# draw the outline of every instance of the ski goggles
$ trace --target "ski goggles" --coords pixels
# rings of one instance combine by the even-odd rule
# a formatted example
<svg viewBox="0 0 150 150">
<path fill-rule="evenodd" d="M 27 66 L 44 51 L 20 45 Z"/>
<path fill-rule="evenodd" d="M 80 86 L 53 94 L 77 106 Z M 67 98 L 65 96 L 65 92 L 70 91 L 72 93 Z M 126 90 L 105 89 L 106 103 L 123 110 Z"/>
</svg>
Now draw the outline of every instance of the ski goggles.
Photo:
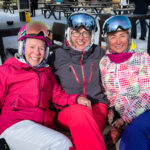
<svg viewBox="0 0 150 150">
<path fill-rule="evenodd" d="M 51 32 L 50 27 L 42 22 L 38 21 L 33 21 L 35 22 L 28 23 L 26 26 L 26 34 L 29 36 L 38 36 L 40 32 L 41 33 L 42 32 L 44 37 L 50 40 L 51 40 L 52 33 Z"/>
<path fill-rule="evenodd" d="M 114 16 L 106 20 L 103 26 L 103 34 L 114 32 L 118 30 L 119 29 L 126 30 L 131 28 L 131 24 L 129 19 L 127 18 L 129 17 L 123 16 Z"/>
<path fill-rule="evenodd" d="M 18 40 L 21 40 L 28 37 L 32 37 L 43 36 L 44 39 L 48 41 L 52 40 L 52 33 L 49 26 L 43 23 L 43 22 L 38 21 L 34 21 L 32 22 L 27 24 L 23 26 L 19 32 L 18 36 Z"/>
<path fill-rule="evenodd" d="M 97 27 L 94 17 L 90 16 L 92 15 L 80 13 L 75 13 L 77 14 L 74 14 L 68 17 L 68 19 L 67 23 L 68 27 L 72 28 L 73 29 L 78 29 L 82 26 L 87 30 L 89 31 L 94 30 L 96 31 L 97 29 Z"/>
</svg>

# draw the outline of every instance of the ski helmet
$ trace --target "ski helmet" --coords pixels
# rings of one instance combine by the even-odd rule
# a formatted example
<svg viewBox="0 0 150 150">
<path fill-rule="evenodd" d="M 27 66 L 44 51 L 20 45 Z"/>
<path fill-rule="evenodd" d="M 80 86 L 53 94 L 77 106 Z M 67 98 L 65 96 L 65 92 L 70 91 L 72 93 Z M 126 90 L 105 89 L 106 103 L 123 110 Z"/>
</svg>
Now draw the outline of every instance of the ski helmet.
<svg viewBox="0 0 150 150">
<path fill-rule="evenodd" d="M 121 15 L 116 15 L 118 16 L 113 16 L 109 18 L 104 22 L 103 27 L 103 35 L 106 41 L 107 48 L 109 49 L 109 44 L 107 36 L 107 34 L 122 30 L 128 31 L 128 47 L 126 51 L 128 51 L 131 45 L 131 23 L 128 17 Z"/>
<path fill-rule="evenodd" d="M 88 50 L 94 42 L 94 39 L 95 33 L 98 29 L 97 28 L 97 24 L 95 18 L 89 13 L 82 11 L 80 11 L 78 12 L 73 13 L 68 17 L 67 22 L 66 37 L 67 42 L 70 44 L 71 44 L 71 40 L 70 42 L 71 38 L 70 37 L 72 29 L 73 30 L 77 30 L 81 27 L 82 27 L 91 33 L 91 43 L 88 47 Z"/>
<path fill-rule="evenodd" d="M 52 38 L 52 34 L 49 26 L 44 23 L 40 21 L 33 21 L 29 23 L 28 23 L 21 28 L 18 34 L 18 52 L 19 56 L 24 57 L 25 59 L 24 53 L 25 55 L 25 50 L 26 38 L 34 38 L 39 39 L 45 41 L 45 54 L 44 61 L 46 62 L 48 57 L 49 51 L 49 47 L 51 43 Z"/>
</svg>

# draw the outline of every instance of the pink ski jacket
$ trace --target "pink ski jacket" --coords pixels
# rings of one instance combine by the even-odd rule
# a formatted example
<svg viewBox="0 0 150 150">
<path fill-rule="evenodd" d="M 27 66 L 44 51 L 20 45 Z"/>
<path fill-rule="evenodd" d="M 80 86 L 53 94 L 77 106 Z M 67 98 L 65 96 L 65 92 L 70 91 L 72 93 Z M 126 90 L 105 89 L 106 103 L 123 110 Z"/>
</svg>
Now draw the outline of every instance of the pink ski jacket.
<svg viewBox="0 0 150 150">
<path fill-rule="evenodd" d="M 35 69 L 26 64 L 21 62 L 13 57 L 8 59 L 4 64 L 0 66 L 0 134 L 6 129 L 12 125 L 20 121 L 25 120 L 31 120 L 44 125 L 48 127 L 53 127 L 53 121 L 55 114 L 52 110 L 49 110 L 50 102 L 51 102 L 59 106 L 66 106 L 71 105 L 76 103 L 77 94 L 71 95 L 66 94 L 61 88 L 57 82 L 53 73 L 52 72 L 50 67 L 46 67 Z"/>
</svg>

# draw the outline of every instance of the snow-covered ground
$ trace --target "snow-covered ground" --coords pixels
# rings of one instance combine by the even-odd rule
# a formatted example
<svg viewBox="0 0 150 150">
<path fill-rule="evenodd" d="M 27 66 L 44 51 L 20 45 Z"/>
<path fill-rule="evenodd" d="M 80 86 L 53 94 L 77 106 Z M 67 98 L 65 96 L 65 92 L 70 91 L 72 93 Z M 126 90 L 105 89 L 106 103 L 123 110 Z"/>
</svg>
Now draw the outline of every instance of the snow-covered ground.
<svg viewBox="0 0 150 150">
<path fill-rule="evenodd" d="M 46 23 L 51 27 L 52 27 L 54 21 L 55 22 L 59 22 L 66 23 L 66 19 L 63 15 L 61 20 L 55 20 L 53 16 L 52 16 L 49 18 L 48 19 L 44 18 L 44 15 L 42 15 L 41 10 L 36 10 L 36 17 L 32 17 L 31 20 L 38 20 L 42 21 Z M 1 8 L 0 11 L 0 23 L 6 23 L 6 21 L 10 21 L 19 22 L 20 20 L 18 10 L 17 11 L 16 9 L 14 14 L 9 13 L 11 12 L 5 13 Z M 17 36 L 10 36 L 8 37 L 4 37 L 3 39 L 4 47 L 5 49 L 9 47 L 10 48 L 17 48 Z M 136 43 L 137 47 L 138 47 L 145 50 L 145 51 L 147 50 L 147 46 L 148 36 L 147 36 L 145 41 L 143 41 L 139 40 L 140 34 L 140 27 L 138 23 L 138 27 L 137 30 L 138 32 L 137 39 L 133 41 L 137 42 Z M 99 33 L 97 33 L 97 35 L 95 39 L 96 40 L 95 43 L 97 43 L 99 38 Z M 1 58 L 0 60 L 0 65 L 1 63 Z M 105 45 L 105 43 L 102 44 Z M 56 16 L 58 15 L 57 13 Z M 148 35 L 148 32 L 147 33 Z"/>
</svg>

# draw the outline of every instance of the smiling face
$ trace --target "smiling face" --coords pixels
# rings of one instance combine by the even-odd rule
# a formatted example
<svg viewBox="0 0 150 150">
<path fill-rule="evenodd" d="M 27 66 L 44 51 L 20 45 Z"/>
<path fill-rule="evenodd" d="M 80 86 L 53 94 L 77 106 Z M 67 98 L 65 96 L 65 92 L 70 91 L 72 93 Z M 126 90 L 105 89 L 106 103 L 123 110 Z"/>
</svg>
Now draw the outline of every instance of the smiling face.
<svg viewBox="0 0 150 150">
<path fill-rule="evenodd" d="M 114 33 L 109 33 L 108 36 L 108 41 L 110 49 L 111 50 L 115 51 L 117 53 L 121 53 L 125 51 L 128 47 L 128 32 L 123 30 L 119 31 L 118 31 Z"/>
<path fill-rule="evenodd" d="M 86 47 L 90 45 L 91 41 L 91 36 L 89 32 L 89 31 L 86 30 L 82 27 L 81 27 L 77 30 L 73 30 L 71 33 L 71 40 L 72 46 L 73 46 L 78 49 L 84 51 L 86 50 Z"/>
<path fill-rule="evenodd" d="M 41 63 L 44 58 L 45 52 L 45 42 L 39 39 L 29 38 L 26 39 L 25 50 L 25 56 L 27 61 L 33 66 L 37 66 Z"/>
</svg>

